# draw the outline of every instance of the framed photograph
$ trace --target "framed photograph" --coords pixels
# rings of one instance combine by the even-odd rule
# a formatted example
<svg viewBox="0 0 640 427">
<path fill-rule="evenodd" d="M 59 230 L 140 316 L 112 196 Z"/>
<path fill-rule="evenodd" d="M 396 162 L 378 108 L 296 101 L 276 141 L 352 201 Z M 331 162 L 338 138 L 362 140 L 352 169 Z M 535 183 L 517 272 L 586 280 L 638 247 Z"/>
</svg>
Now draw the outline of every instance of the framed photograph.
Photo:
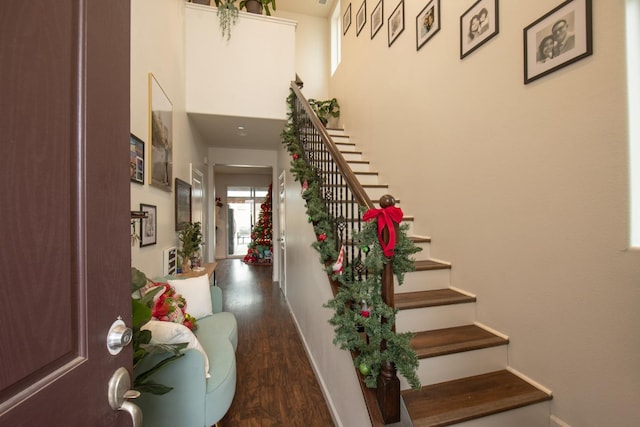
<svg viewBox="0 0 640 427">
<path fill-rule="evenodd" d="M 374 9 L 371 15 L 371 39 L 373 39 L 378 32 L 383 26 L 383 2 L 384 1 L 380 0 L 377 5 Z"/>
<path fill-rule="evenodd" d="M 363 0 L 363 1 L 356 15 L 356 34 L 358 37 L 361 31 L 364 27 L 366 23 L 366 0 Z"/>
<path fill-rule="evenodd" d="M 144 173 L 145 169 L 144 154 L 144 142 L 133 134 L 130 134 L 130 181 L 140 184 L 144 184 Z"/>
<path fill-rule="evenodd" d="M 152 73 L 149 73 L 150 113 L 149 124 L 150 122 L 151 148 L 151 179 L 149 183 L 171 193 L 173 180 L 172 177 L 172 106 L 171 102 Z"/>
<path fill-rule="evenodd" d="M 460 18 L 460 57 L 461 59 L 470 54 L 499 33 L 499 25 L 498 0 L 477 0 Z"/>
<path fill-rule="evenodd" d="M 178 231 L 182 230 L 192 219 L 192 204 L 191 185 L 184 181 L 178 178 L 175 178 L 175 230 Z"/>
<path fill-rule="evenodd" d="M 343 16 L 342 23 L 343 31 L 343 35 L 347 35 L 346 34 L 351 24 L 351 2 L 347 7 L 347 8 Z"/>
<path fill-rule="evenodd" d="M 404 24 L 404 0 L 401 0 L 389 17 L 388 20 L 388 42 L 389 48 L 397 38 L 404 30 L 405 25 Z"/>
<path fill-rule="evenodd" d="M 417 16 L 416 19 L 416 49 L 418 50 L 440 30 L 440 0 L 430 0 L 427 4 Z"/>
<path fill-rule="evenodd" d="M 140 204 L 140 211 L 146 212 L 147 218 L 140 218 L 140 247 L 143 247 L 156 244 L 157 242 L 157 207 L 154 205 Z"/>
<path fill-rule="evenodd" d="M 591 0 L 568 0 L 546 14 L 528 26 L 524 30 L 524 83 L 527 84 L 592 54 L 592 11 Z"/>
</svg>

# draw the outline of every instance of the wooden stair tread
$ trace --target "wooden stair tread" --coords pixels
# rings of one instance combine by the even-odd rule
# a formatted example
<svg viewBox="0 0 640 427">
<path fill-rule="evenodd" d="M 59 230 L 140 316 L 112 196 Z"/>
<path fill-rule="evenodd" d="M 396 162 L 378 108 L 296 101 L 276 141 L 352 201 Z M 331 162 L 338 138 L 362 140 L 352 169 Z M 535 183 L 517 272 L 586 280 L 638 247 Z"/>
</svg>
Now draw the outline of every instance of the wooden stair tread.
<svg viewBox="0 0 640 427">
<path fill-rule="evenodd" d="M 411 341 L 411 346 L 415 351 L 419 358 L 424 358 L 433 357 L 497 346 L 508 344 L 509 340 L 496 335 L 476 325 L 465 325 L 463 326 L 453 327 L 427 331 L 416 332 Z"/>
<path fill-rule="evenodd" d="M 414 262 L 415 267 L 417 271 L 434 270 L 441 269 L 450 269 L 451 265 L 431 260 L 419 260 Z"/>
<path fill-rule="evenodd" d="M 408 390 L 402 392 L 405 404 L 413 422 L 413 427 L 437 427 L 446 426 L 549 400 L 551 396 L 506 370 L 479 375 L 422 387 L 420 391 Z"/>
<path fill-rule="evenodd" d="M 431 238 L 430 237 L 416 236 L 408 236 L 409 239 L 414 243 L 429 243 L 431 242 Z"/>
<path fill-rule="evenodd" d="M 395 307 L 401 310 L 447 305 L 467 303 L 475 302 L 476 298 L 461 293 L 451 289 L 438 289 L 434 290 L 416 292 L 398 293 L 394 294 L 395 303 Z"/>
</svg>

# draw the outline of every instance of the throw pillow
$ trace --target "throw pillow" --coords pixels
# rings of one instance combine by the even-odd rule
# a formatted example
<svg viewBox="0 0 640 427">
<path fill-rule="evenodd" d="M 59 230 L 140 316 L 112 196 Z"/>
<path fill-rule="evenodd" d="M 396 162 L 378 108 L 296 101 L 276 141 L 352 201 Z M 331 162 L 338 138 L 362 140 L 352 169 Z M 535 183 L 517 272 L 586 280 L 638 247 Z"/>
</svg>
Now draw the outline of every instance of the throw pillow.
<svg viewBox="0 0 640 427">
<path fill-rule="evenodd" d="M 177 293 L 182 295 L 186 301 L 186 309 L 194 318 L 199 319 L 213 314 L 211 295 L 208 276 L 205 273 L 204 275 L 192 278 L 173 280 L 168 280 L 169 284 L 174 287 Z"/>
<path fill-rule="evenodd" d="M 150 344 L 171 344 L 188 343 L 187 348 L 192 348 L 202 353 L 205 363 L 205 374 L 206 378 L 210 378 L 209 369 L 209 360 L 207 355 L 197 338 L 189 328 L 181 324 L 163 321 L 151 320 L 140 328 L 143 330 L 149 330 L 151 333 L 151 339 Z"/>
</svg>

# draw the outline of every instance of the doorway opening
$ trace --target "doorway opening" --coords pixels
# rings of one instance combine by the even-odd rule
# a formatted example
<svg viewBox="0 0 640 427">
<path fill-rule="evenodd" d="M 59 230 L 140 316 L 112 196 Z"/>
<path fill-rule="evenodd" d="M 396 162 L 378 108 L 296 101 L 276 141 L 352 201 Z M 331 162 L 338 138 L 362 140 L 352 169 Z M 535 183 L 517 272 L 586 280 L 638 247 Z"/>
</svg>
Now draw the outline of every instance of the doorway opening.
<svg viewBox="0 0 640 427">
<path fill-rule="evenodd" d="M 244 257 L 247 253 L 248 246 L 251 242 L 251 233 L 256 220 L 259 216 L 260 206 L 262 202 L 268 193 L 268 187 L 236 186 L 229 186 L 227 189 L 227 223 L 228 251 L 227 255 L 230 257 Z"/>
</svg>

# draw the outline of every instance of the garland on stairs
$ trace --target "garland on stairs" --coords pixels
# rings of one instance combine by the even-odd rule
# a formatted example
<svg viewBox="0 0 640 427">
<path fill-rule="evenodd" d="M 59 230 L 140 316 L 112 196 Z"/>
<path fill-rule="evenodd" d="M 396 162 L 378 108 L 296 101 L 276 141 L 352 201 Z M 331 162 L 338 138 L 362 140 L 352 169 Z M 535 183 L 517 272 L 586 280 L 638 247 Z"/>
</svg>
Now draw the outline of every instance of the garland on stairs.
<svg viewBox="0 0 640 427">
<path fill-rule="evenodd" d="M 355 356 L 354 363 L 362 374 L 367 387 L 375 389 L 378 376 L 385 362 L 392 363 L 415 390 L 420 389 L 420 382 L 416 374 L 419 359 L 410 344 L 413 333 L 397 333 L 393 331 L 398 310 L 388 306 L 381 297 L 382 271 L 386 259 L 379 241 L 376 221 L 365 222 L 361 232 L 354 234 L 354 242 L 366 255 L 363 260 L 364 266 L 369 273 L 366 278 L 360 278 L 350 265 L 343 269 L 340 263 L 341 255 L 334 237 L 334 226 L 322 200 L 317 171 L 305 161 L 296 136 L 296 127 L 293 115 L 295 96 L 292 92 L 287 100 L 289 106 L 288 123 L 282 133 L 282 142 L 292 157 L 291 171 L 295 179 L 301 183 L 309 222 L 313 224 L 317 240 L 311 245 L 320 253 L 320 262 L 340 285 L 334 298 L 326 303 L 325 307 L 333 309 L 334 313 L 329 322 L 335 329 L 334 344 L 345 350 L 351 351 Z M 407 225 L 402 225 L 396 239 L 396 243 L 391 259 L 394 274 L 402 285 L 405 273 L 416 269 L 410 256 L 421 250 L 406 235 Z M 381 351 L 382 341 L 386 341 L 386 349 Z"/>
</svg>

